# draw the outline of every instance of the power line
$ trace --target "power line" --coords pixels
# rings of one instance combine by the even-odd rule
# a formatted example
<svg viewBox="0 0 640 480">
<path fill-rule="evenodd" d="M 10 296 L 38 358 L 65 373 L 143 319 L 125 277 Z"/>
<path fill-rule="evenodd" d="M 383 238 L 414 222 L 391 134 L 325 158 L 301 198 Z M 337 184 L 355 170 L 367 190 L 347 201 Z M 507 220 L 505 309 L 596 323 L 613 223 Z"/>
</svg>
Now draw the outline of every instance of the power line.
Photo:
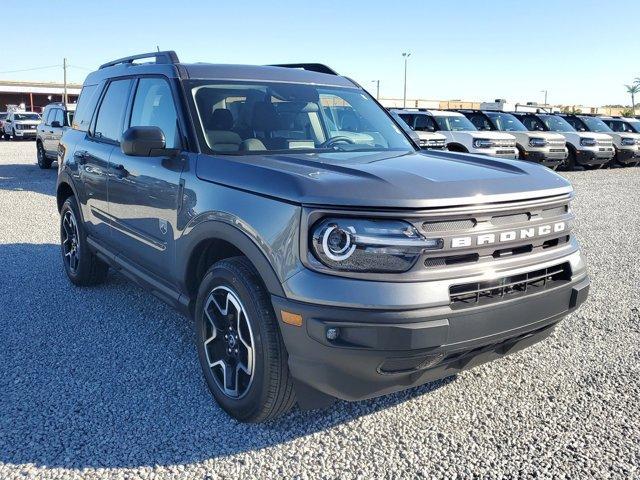
<svg viewBox="0 0 640 480">
<path fill-rule="evenodd" d="M 5 71 L 0 71 L 0 74 L 13 73 L 25 72 L 30 71 L 41 70 L 55 68 L 59 68 L 62 66 L 60 65 L 50 65 L 52 66 L 35 67 L 26 69 L 22 69 Z"/>
<path fill-rule="evenodd" d="M 74 65 L 67 65 L 67 67 L 72 68 L 74 68 L 84 70 L 91 71 L 95 70 L 95 68 L 91 68 L 82 66 Z"/>
</svg>

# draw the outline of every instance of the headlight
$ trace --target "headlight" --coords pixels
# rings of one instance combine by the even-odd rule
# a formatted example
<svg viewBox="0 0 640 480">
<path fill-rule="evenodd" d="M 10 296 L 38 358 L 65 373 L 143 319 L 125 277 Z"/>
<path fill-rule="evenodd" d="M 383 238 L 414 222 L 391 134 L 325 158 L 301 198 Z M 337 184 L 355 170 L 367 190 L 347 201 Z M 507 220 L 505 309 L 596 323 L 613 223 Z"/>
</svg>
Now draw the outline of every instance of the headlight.
<svg viewBox="0 0 640 480">
<path fill-rule="evenodd" d="M 16 124 L 15 126 L 16 130 L 21 130 L 23 126 L 21 125 L 23 124 Z"/>
<path fill-rule="evenodd" d="M 583 146 L 592 147 L 597 145 L 597 140 L 592 138 L 582 138 L 580 141 L 580 145 Z"/>
<path fill-rule="evenodd" d="M 625 146 L 632 146 L 636 144 L 636 140 L 632 138 L 622 138 L 621 140 L 621 144 Z"/>
<path fill-rule="evenodd" d="M 326 218 L 316 223 L 312 229 L 311 248 L 316 258 L 326 266 L 334 270 L 357 272 L 374 272 L 398 273 L 408 271 L 424 251 L 443 249 L 443 238 L 424 238 L 411 223 L 395 220 L 375 220 L 340 218 Z"/>
<path fill-rule="evenodd" d="M 529 145 L 532 147 L 544 147 L 548 145 L 548 141 L 546 139 L 538 137 L 531 137 L 529 141 Z"/>
<path fill-rule="evenodd" d="M 490 148 L 494 146 L 494 142 L 488 139 L 474 139 L 473 144 L 474 148 Z"/>
</svg>

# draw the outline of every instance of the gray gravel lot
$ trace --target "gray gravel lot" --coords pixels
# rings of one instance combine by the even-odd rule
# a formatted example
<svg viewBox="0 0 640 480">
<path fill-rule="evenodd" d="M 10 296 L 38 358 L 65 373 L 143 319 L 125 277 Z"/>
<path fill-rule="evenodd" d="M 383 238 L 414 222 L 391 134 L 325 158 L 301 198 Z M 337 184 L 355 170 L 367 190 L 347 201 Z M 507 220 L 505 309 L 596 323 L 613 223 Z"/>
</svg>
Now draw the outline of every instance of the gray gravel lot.
<svg viewBox="0 0 640 480">
<path fill-rule="evenodd" d="M 65 278 L 58 250 L 58 220 L 55 204 L 55 169 L 41 172 L 35 164 L 34 143 L 0 143 L 0 478 L 335 478 L 475 477 L 640 478 L 640 231 L 638 215 L 640 168 L 567 173 L 576 188 L 577 233 L 587 254 L 593 283 L 590 299 L 577 314 L 569 316 L 548 340 L 527 350 L 441 382 L 367 402 L 341 403 L 322 411 L 294 412 L 268 425 L 242 425 L 231 420 L 213 403 L 201 375 L 194 344 L 193 323 L 114 273 L 105 285 L 90 289 L 73 288 Z"/>
</svg>

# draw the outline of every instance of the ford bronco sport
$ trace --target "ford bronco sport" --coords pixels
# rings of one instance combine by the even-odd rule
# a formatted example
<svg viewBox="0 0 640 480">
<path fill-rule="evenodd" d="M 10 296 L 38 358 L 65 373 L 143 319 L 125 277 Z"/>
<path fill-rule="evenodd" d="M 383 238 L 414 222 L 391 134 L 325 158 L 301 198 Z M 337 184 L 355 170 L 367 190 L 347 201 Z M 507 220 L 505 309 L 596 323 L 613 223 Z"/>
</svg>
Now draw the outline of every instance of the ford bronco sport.
<svg viewBox="0 0 640 480">
<path fill-rule="evenodd" d="M 557 323 L 586 299 L 589 283 L 585 262 L 572 231 L 572 187 L 565 179 L 539 165 L 457 153 L 419 150 L 387 111 L 356 83 L 319 64 L 253 66 L 180 63 L 174 52 L 156 52 L 111 61 L 86 77 L 72 126 L 61 137 L 57 191 L 63 266 L 71 282 L 82 287 L 105 281 L 109 267 L 121 272 L 169 304 L 195 319 L 197 348 L 206 384 L 221 407 L 240 421 L 264 421 L 287 411 L 296 401 L 303 408 L 319 408 L 335 399 L 356 400 L 378 396 L 441 378 L 519 350 L 548 336 Z"/>
<path fill-rule="evenodd" d="M 562 134 L 565 138 L 568 151 L 568 156 L 564 166 L 569 170 L 573 170 L 576 166 L 580 165 L 586 168 L 601 168 L 609 163 L 614 156 L 613 142 L 611 137 L 602 133 L 579 132 L 560 116 L 546 113 L 528 113 L 514 112 L 513 115 L 521 121 L 530 131 L 539 132 L 554 132 Z"/>
<path fill-rule="evenodd" d="M 46 106 L 42 115 L 42 121 L 37 128 L 36 140 L 37 162 L 38 166 L 43 169 L 51 168 L 52 162 L 56 159 L 59 142 L 63 132 L 71 125 L 75 109 L 75 104 L 53 103 Z"/>
<path fill-rule="evenodd" d="M 608 135 L 613 141 L 613 146 L 615 154 L 614 158 L 617 163 L 622 166 L 635 166 L 640 160 L 640 152 L 639 148 L 640 140 L 640 135 L 628 132 L 622 133 L 616 132 L 602 119 L 592 115 L 574 114 L 565 114 L 561 115 L 577 132 L 594 132 Z"/>
<path fill-rule="evenodd" d="M 502 131 L 508 133 L 516 138 L 516 147 L 518 151 L 519 159 L 539 163 L 555 170 L 565 161 L 568 155 L 565 138 L 561 134 L 550 132 L 530 132 L 518 119 L 508 112 L 475 110 L 457 110 L 468 118 L 479 131 Z"/>
</svg>

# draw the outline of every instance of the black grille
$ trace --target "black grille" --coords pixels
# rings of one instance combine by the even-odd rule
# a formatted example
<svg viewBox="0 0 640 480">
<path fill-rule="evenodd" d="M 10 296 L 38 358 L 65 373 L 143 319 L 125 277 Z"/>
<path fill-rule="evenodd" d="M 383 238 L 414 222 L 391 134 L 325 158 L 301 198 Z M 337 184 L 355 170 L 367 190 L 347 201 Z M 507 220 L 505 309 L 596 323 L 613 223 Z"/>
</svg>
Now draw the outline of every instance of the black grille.
<svg viewBox="0 0 640 480">
<path fill-rule="evenodd" d="M 457 309 L 486 304 L 502 300 L 535 293 L 545 289 L 557 287 L 571 280 L 571 271 L 569 263 L 564 263 L 559 265 L 522 274 L 507 277 L 487 282 L 477 282 L 451 286 L 449 291 L 451 308 Z"/>
</svg>

